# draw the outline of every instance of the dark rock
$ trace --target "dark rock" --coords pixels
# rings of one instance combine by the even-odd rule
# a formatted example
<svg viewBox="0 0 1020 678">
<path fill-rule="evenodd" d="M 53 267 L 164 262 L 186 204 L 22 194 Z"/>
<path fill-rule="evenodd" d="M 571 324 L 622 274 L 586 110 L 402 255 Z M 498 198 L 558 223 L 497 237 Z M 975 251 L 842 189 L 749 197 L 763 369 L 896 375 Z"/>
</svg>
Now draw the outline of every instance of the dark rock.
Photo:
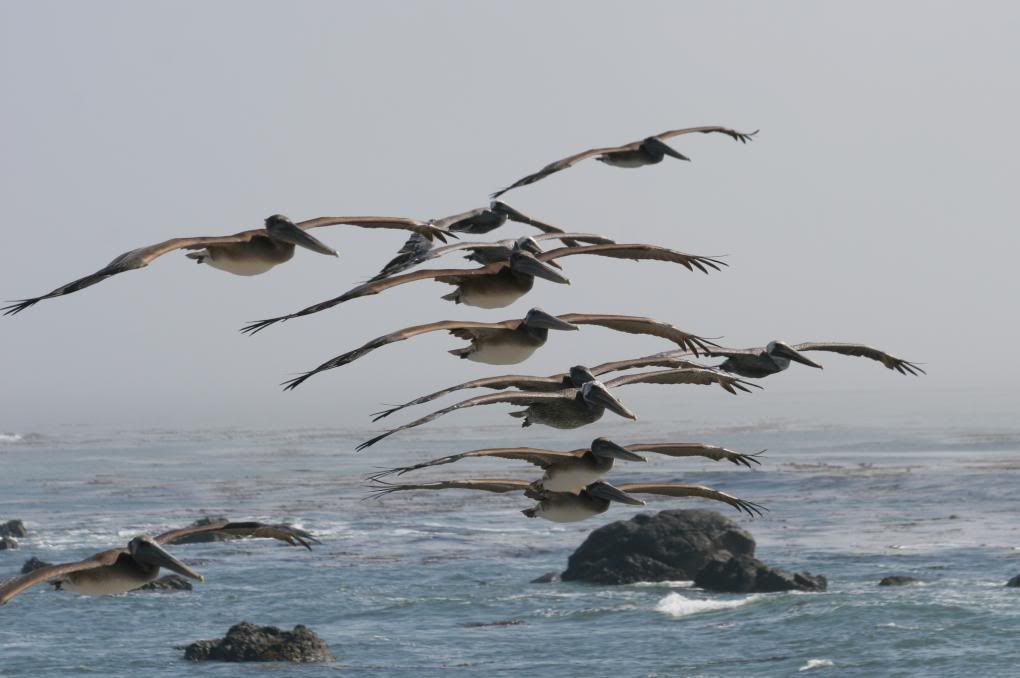
<svg viewBox="0 0 1020 678">
<path fill-rule="evenodd" d="M 718 512 L 701 509 L 681 509 L 639 514 L 627 521 L 618 521 L 594 530 L 568 560 L 568 568 L 561 574 L 564 581 L 577 580 L 601 584 L 624 584 L 643 581 L 691 580 L 712 559 L 725 559 L 737 555 L 753 556 L 755 545 L 752 535 Z"/>
<path fill-rule="evenodd" d="M 230 540 L 238 537 L 229 534 L 208 532 L 183 536 L 168 543 L 177 545 L 216 542 Z M 193 522 L 190 526 L 198 527 L 207 525 L 214 522 L 225 520 L 223 516 L 206 516 Z"/>
<path fill-rule="evenodd" d="M 530 581 L 530 583 L 536 584 L 551 583 L 556 583 L 561 581 L 560 573 L 553 571 L 552 572 L 548 572 Z"/>
<path fill-rule="evenodd" d="M 752 556 L 742 555 L 723 560 L 711 560 L 694 578 L 695 585 L 704 589 L 712 591 L 733 593 L 774 592 L 794 590 L 809 591 L 826 591 L 827 581 L 824 576 L 805 573 L 793 573 L 777 568 L 770 567 Z"/>
<path fill-rule="evenodd" d="M 516 619 L 511 619 L 507 620 L 504 620 L 492 622 L 468 622 L 461 625 L 465 628 L 483 628 L 496 627 L 513 626 L 525 624 L 526 620 Z"/>
<path fill-rule="evenodd" d="M 878 584 L 880 586 L 903 586 L 918 583 L 920 581 L 910 576 L 894 575 L 892 576 L 888 576 L 881 579 Z"/>
<path fill-rule="evenodd" d="M 325 662 L 335 660 L 326 643 L 313 632 L 302 625 L 295 626 L 292 632 L 269 626 L 261 627 L 245 622 L 232 626 L 223 639 L 194 642 L 185 648 L 185 658 L 194 661 L 224 661 L 247 662 L 273 661 L 310 662 Z"/>
<path fill-rule="evenodd" d="M 1007 587 L 1020 587 L 1020 575 L 1017 575 L 1009 580 L 1006 584 Z"/>
<path fill-rule="evenodd" d="M 185 578 L 179 575 L 171 574 L 159 578 L 134 590 L 137 591 L 189 591 L 193 590 L 192 584 Z"/>
<path fill-rule="evenodd" d="M 10 520 L 5 523 L 0 523 L 0 537 L 24 538 L 28 536 L 27 530 L 21 520 Z"/>
<path fill-rule="evenodd" d="M 26 574 L 40 568 L 52 565 L 35 557 L 32 557 L 25 561 L 21 569 L 21 574 Z"/>
<path fill-rule="evenodd" d="M 5 536 L 0 537 L 0 550 L 14 549 L 18 548 L 18 543 L 15 539 Z"/>
</svg>

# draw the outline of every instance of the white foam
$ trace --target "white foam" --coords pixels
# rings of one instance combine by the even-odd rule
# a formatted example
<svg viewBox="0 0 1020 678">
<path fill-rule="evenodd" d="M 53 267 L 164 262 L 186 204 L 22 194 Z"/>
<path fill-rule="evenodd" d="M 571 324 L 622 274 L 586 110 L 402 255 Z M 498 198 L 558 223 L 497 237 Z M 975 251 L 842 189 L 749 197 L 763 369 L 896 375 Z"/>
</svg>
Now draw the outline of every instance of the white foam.
<svg viewBox="0 0 1020 678">
<path fill-rule="evenodd" d="M 664 613 L 674 617 L 681 617 L 695 614 L 739 607 L 756 600 L 759 596 L 753 595 L 743 599 L 733 600 L 720 600 L 692 598 L 674 592 L 661 599 L 656 606 L 656 611 Z"/>
<path fill-rule="evenodd" d="M 834 666 L 834 663 L 828 659 L 809 659 L 806 664 L 798 669 L 799 672 L 805 671 L 817 668 Z"/>
<path fill-rule="evenodd" d="M 21 442 L 24 438 L 18 434 L 14 434 L 0 433 L 0 443 L 14 443 Z"/>
</svg>

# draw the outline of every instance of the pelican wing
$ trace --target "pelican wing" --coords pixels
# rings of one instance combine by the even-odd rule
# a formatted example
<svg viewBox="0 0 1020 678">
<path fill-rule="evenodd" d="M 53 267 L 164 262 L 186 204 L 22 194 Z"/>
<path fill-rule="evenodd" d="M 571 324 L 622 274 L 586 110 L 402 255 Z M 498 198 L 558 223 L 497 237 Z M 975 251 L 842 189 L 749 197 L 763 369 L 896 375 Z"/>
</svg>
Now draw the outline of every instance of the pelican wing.
<svg viewBox="0 0 1020 678">
<path fill-rule="evenodd" d="M 616 488 L 628 494 L 653 494 L 677 497 L 700 497 L 726 503 L 740 511 L 744 512 L 751 516 L 761 516 L 765 508 L 752 502 L 746 501 L 720 491 L 701 485 L 674 484 L 638 483 L 617 484 Z"/>
<path fill-rule="evenodd" d="M 562 374 L 551 377 L 537 377 L 522 375 L 506 375 L 476 379 L 443 389 L 387 409 L 372 414 L 373 421 L 377 421 L 407 407 L 426 403 L 459 390 L 474 388 L 489 388 L 497 390 L 511 388 L 527 391 L 552 391 L 566 388 L 564 381 L 567 375 Z"/>
<path fill-rule="evenodd" d="M 612 372 L 635 368 L 648 367 L 664 367 L 674 369 L 710 369 L 703 365 L 689 361 L 681 357 L 688 353 L 674 352 L 667 352 L 634 359 L 608 362 L 591 368 L 591 372 L 596 376 Z"/>
<path fill-rule="evenodd" d="M 518 180 L 512 184 L 491 194 L 491 198 L 496 198 L 508 191 L 516 188 L 534 183 L 552 174 L 568 168 L 585 159 L 614 151 L 625 150 L 629 146 L 593 148 L 550 163 L 541 169 Z M 642 142 L 636 142 L 634 148 Z"/>
<path fill-rule="evenodd" d="M 459 338 L 470 337 L 473 332 L 480 332 L 488 330 L 513 329 L 520 324 L 521 320 L 512 320 L 499 323 L 482 323 L 446 320 L 405 328 L 376 338 L 353 350 L 335 357 L 312 370 L 284 383 L 285 390 L 292 390 L 316 373 L 345 365 L 383 346 L 408 339 L 421 334 L 436 331 L 448 331 Z"/>
<path fill-rule="evenodd" d="M 644 260 L 664 261 L 679 264 L 692 271 L 696 269 L 707 274 L 710 269 L 718 271 L 727 264 L 719 259 L 689 254 L 658 246 L 646 244 L 621 244 L 613 243 L 571 247 L 564 247 L 548 251 L 538 256 L 539 259 L 546 262 L 567 256 L 586 254 L 639 261 Z"/>
<path fill-rule="evenodd" d="M 713 370 L 684 368 L 649 372 L 625 375 L 606 381 L 605 385 L 611 388 L 634 383 L 673 385 L 678 384 L 709 385 L 717 385 L 734 395 L 738 391 L 751 392 L 749 387 L 761 388 L 761 386 Z"/>
<path fill-rule="evenodd" d="M 526 491 L 530 485 L 528 481 L 509 479 L 477 479 L 473 480 L 455 480 L 416 484 L 391 484 L 376 480 L 377 487 L 372 490 L 373 496 L 378 497 L 401 491 L 418 490 L 466 489 L 500 493 Z"/>
<path fill-rule="evenodd" d="M 654 135 L 654 139 L 665 140 L 677 136 L 696 133 L 710 134 L 711 133 L 721 133 L 731 137 L 735 140 L 744 143 L 751 141 L 758 131 L 747 133 L 743 133 L 730 128 L 718 126 L 702 126 L 698 127 L 683 128 L 671 130 Z"/>
<path fill-rule="evenodd" d="M 536 448 L 519 447 L 515 448 L 486 448 L 442 457 L 410 466 L 400 467 L 384 470 L 370 476 L 370 480 L 377 480 L 390 475 L 402 475 L 409 472 L 429 467 L 450 464 L 468 458 L 495 458 L 519 460 L 525 461 L 544 469 L 558 461 L 562 461 L 566 459 L 575 459 L 587 450 L 581 450 L 577 452 L 561 452 Z"/>
<path fill-rule="evenodd" d="M 861 344 L 821 342 L 808 342 L 791 346 L 795 351 L 828 351 L 850 356 L 869 358 L 882 363 L 885 367 L 905 375 L 909 374 L 915 376 L 919 374 L 926 374 L 925 370 L 914 363 L 907 361 L 875 348 Z"/>
<path fill-rule="evenodd" d="M 256 237 L 265 237 L 266 233 L 263 229 L 255 229 L 227 236 L 211 237 L 191 237 L 175 238 L 149 246 L 132 250 L 119 255 L 108 264 L 96 272 L 61 286 L 44 295 L 18 301 L 0 309 L 6 315 L 15 315 L 43 300 L 69 294 L 89 287 L 117 274 L 146 267 L 154 260 L 168 253 L 182 249 L 199 249 L 207 246 L 247 242 Z"/>
<path fill-rule="evenodd" d="M 617 331 L 635 334 L 646 334 L 666 339 L 676 344 L 682 349 L 690 351 L 694 355 L 699 355 L 699 351 L 706 354 L 711 352 L 710 347 L 718 346 L 713 342 L 704 338 L 683 331 L 667 323 L 660 322 L 650 318 L 617 315 L 583 314 L 574 313 L 557 316 L 562 320 L 575 324 L 587 325 L 596 325 Z"/>
<path fill-rule="evenodd" d="M 762 454 L 764 450 L 754 454 L 743 454 L 718 446 L 700 443 L 652 443 L 629 445 L 625 448 L 632 452 L 649 452 L 676 457 L 684 457 L 699 456 L 718 461 L 727 460 L 737 465 L 741 465 L 751 468 L 752 464 L 760 465 L 760 461 L 756 457 Z"/>
<path fill-rule="evenodd" d="M 340 216 L 336 217 L 320 217 L 300 222 L 296 225 L 304 230 L 321 227 L 336 225 L 347 225 L 365 228 L 371 228 L 409 230 L 422 236 L 429 240 L 438 240 L 445 243 L 448 237 L 458 237 L 437 224 L 410 218 L 378 216 Z"/>
<path fill-rule="evenodd" d="M 9 579 L 0 583 L 0 605 L 4 604 L 23 591 L 40 583 L 75 572 L 113 565 L 121 555 L 126 554 L 127 550 L 123 548 L 118 548 L 105 551 L 76 562 L 51 565 L 34 570 L 26 574 Z"/>
<path fill-rule="evenodd" d="M 505 203 L 501 202 L 502 208 L 507 215 L 508 219 L 515 222 L 529 225 L 547 234 L 563 233 L 564 230 L 542 221 L 533 218 L 513 208 Z"/>
<path fill-rule="evenodd" d="M 291 545 L 300 545 L 310 550 L 312 544 L 321 544 L 316 538 L 306 531 L 283 524 L 269 524 L 257 522 L 233 522 L 222 520 L 200 525 L 194 525 L 165 532 L 155 537 L 154 541 L 159 544 L 172 544 L 182 538 L 200 534 L 223 534 L 238 538 L 270 538 L 285 542 Z"/>
<path fill-rule="evenodd" d="M 445 415 L 458 410 L 476 406 L 506 403 L 518 405 L 529 405 L 540 402 L 555 402 L 574 398 L 576 389 L 567 389 L 551 393 L 537 392 L 518 392 L 491 394 L 468 399 L 434 412 L 402 426 L 392 429 L 358 445 L 356 450 L 360 451 L 369 447 L 395 433 L 425 424 Z"/>
</svg>

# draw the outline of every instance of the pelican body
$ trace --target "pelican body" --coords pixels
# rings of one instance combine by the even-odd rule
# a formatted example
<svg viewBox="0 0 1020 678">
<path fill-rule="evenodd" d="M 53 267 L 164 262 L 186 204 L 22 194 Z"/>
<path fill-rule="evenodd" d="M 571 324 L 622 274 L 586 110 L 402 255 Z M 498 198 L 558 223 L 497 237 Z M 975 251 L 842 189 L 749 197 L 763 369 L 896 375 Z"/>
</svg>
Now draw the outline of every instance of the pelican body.
<svg viewBox="0 0 1020 678">
<path fill-rule="evenodd" d="M 821 365 L 811 360 L 782 341 L 771 341 L 765 349 L 756 353 L 732 354 L 717 368 L 747 378 L 763 378 L 788 369 L 792 360 L 815 368 L 822 369 Z"/>
<path fill-rule="evenodd" d="M 532 255 L 536 253 L 541 254 L 542 250 L 532 238 L 525 238 L 515 244 L 506 257 L 500 258 L 500 253 L 486 255 L 477 253 L 471 255 L 485 265 L 507 260 L 509 264 L 493 274 L 461 278 L 457 283 L 457 290 L 441 298 L 460 304 L 489 309 L 507 307 L 529 292 L 534 286 L 535 278 L 539 277 L 562 284 L 569 284 L 569 280 L 548 264 L 540 261 Z"/>
<path fill-rule="evenodd" d="M 476 362 L 495 365 L 504 365 L 520 363 L 528 359 L 535 351 L 546 343 L 550 330 L 577 330 L 577 326 L 537 309 L 532 309 L 516 328 L 481 332 L 472 332 L 470 338 L 471 344 L 466 347 L 450 350 L 449 354 Z"/>
<path fill-rule="evenodd" d="M 523 410 L 511 413 L 512 417 L 523 418 L 522 426 L 527 427 L 536 423 L 560 429 L 572 429 L 582 427 L 599 420 L 608 408 L 623 417 L 635 420 L 637 416 L 622 404 L 603 384 L 592 377 L 591 381 L 581 384 L 574 398 L 545 402 L 535 402 Z"/>
<path fill-rule="evenodd" d="M 538 518 L 559 523 L 570 523 L 582 521 L 605 512 L 609 509 L 613 501 L 640 506 L 645 503 L 630 496 L 607 483 L 597 480 L 577 493 L 544 491 L 533 496 L 537 499 L 536 505 L 520 512 L 528 518 Z"/>
<path fill-rule="evenodd" d="M 149 537 L 135 537 L 129 542 L 127 552 L 121 552 L 111 564 L 101 568 L 77 571 L 69 573 L 56 582 L 58 588 L 86 595 L 114 595 L 136 589 L 158 578 L 162 566 L 183 576 L 203 582 L 203 577 L 173 556 Z"/>
<path fill-rule="evenodd" d="M 538 488 L 551 492 L 579 494 L 587 486 L 599 480 L 613 468 L 616 459 L 644 462 L 644 458 L 605 438 L 597 438 L 592 443 L 590 449 L 580 456 L 570 457 L 553 462 L 546 467 L 543 477 L 534 484 Z"/>
</svg>

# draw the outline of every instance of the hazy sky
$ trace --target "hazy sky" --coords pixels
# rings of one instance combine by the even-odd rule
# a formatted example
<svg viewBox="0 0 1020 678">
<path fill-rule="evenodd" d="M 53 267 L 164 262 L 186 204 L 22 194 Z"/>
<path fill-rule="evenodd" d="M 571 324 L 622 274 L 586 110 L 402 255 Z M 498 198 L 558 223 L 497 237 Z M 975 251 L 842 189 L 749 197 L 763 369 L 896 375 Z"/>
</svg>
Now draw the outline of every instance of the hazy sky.
<svg viewBox="0 0 1020 678">
<path fill-rule="evenodd" d="M 444 318 L 490 320 L 520 317 L 534 304 L 551 311 L 646 314 L 735 346 L 761 345 L 771 339 L 864 341 L 927 365 L 928 378 L 904 378 L 867 361 L 823 355 L 824 372 L 797 366 L 764 382 L 768 392 L 740 398 L 693 387 L 630 386 L 620 396 L 638 412 L 739 422 L 771 417 L 817 421 L 905 421 L 937 424 L 1011 418 L 1019 408 L 1018 247 L 1020 5 L 1015 3 L 435 2 L 246 2 L 0 2 L 3 244 L 0 250 L 0 300 L 34 296 L 97 269 L 121 252 L 176 236 L 225 234 L 256 225 L 277 211 L 298 220 L 332 213 L 438 217 L 486 204 L 488 193 L 566 154 L 687 125 L 720 124 L 762 132 L 746 147 L 718 135 L 676 139 L 673 145 L 694 159 L 629 172 L 590 162 L 504 196 L 516 208 L 566 228 L 727 258 L 731 268 L 708 277 L 666 264 L 573 258 L 565 262 L 571 287 L 538 281 L 535 291 L 508 309 L 485 311 L 439 300 L 450 288 L 425 281 L 245 337 L 236 331 L 244 322 L 291 311 L 335 295 L 374 273 L 403 240 L 403 234 L 338 227 L 316 233 L 342 252 L 338 260 L 300 250 L 294 260 L 261 277 L 241 278 L 195 264 L 179 254 L 0 321 L 0 431 L 26 431 L 89 423 L 130 428 L 173 426 L 361 426 L 379 402 L 397 402 L 473 377 L 510 372 L 540 374 L 669 349 L 666 343 L 592 328 L 556 335 L 532 360 L 509 369 L 456 360 L 444 352 L 461 342 L 438 334 L 399 344 L 282 394 L 278 382 L 390 330 Z M 505 421 L 505 408 L 455 415 L 446 422 Z M 529 231 L 513 226 L 490 235 L 504 238 Z"/>
</svg>

